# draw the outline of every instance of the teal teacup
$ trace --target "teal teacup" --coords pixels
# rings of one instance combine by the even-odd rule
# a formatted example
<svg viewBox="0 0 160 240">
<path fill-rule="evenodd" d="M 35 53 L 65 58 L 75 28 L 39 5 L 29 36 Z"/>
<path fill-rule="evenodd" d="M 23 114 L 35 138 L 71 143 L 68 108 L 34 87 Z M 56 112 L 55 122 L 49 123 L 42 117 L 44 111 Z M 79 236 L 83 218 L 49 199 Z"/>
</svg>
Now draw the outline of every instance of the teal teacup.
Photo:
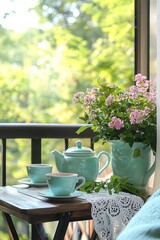
<svg viewBox="0 0 160 240">
<path fill-rule="evenodd" d="M 32 183 L 43 183 L 47 182 L 46 174 L 52 172 L 52 167 L 54 167 L 50 164 L 30 164 L 26 166 L 27 170 L 28 176 L 30 179 Z"/>
<path fill-rule="evenodd" d="M 78 174 L 72 173 L 50 173 L 46 175 L 47 177 L 47 181 L 49 188 L 51 192 L 54 196 L 68 196 L 72 194 L 73 192 L 79 188 L 84 185 L 85 181 L 85 178 L 81 176 L 78 176 Z"/>
</svg>

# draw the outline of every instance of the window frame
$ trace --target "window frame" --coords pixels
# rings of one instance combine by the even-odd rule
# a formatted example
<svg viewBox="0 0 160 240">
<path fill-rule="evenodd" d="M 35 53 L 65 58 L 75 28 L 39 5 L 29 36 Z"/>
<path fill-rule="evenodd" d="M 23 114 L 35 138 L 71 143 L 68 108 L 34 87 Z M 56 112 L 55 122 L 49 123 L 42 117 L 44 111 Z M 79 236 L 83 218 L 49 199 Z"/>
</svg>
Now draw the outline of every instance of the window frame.
<svg viewBox="0 0 160 240">
<path fill-rule="evenodd" d="M 134 68 L 135 74 L 140 73 L 141 73 L 146 76 L 147 76 L 148 80 L 150 77 L 150 50 L 149 52 L 150 44 L 150 0 L 135 0 L 135 47 L 135 70 Z"/>
</svg>

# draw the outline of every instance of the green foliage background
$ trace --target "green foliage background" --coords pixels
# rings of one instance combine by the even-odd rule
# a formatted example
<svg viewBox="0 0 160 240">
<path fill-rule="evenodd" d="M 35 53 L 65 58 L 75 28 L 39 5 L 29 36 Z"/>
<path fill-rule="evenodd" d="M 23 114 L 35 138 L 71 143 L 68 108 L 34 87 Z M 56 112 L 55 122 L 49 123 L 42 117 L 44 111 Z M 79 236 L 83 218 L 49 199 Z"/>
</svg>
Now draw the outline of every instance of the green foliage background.
<svg viewBox="0 0 160 240">
<path fill-rule="evenodd" d="M 102 78 L 113 83 L 118 83 L 124 86 L 129 84 L 133 81 L 134 57 L 134 36 L 133 1 L 129 0 L 115 0 L 109 1 L 95 0 L 91 1 L 85 0 L 81 1 L 67 0 L 40 0 L 34 10 L 39 14 L 40 25 L 39 29 L 29 29 L 20 34 L 4 28 L 0 25 L 0 45 L 1 43 L 0 66 L 0 122 L 29 122 L 52 123 L 74 123 L 78 122 L 75 107 L 72 103 L 72 97 L 75 92 L 97 84 L 97 78 Z M 50 28 L 45 30 L 45 23 L 50 23 Z"/>
<path fill-rule="evenodd" d="M 96 85 L 99 78 L 104 79 L 109 82 L 118 84 L 123 87 L 129 86 L 133 82 L 134 74 L 134 0 L 91 0 L 81 0 L 77 1 L 73 0 L 38 0 L 36 6 L 31 10 L 37 12 L 40 24 L 38 28 L 30 28 L 21 33 L 6 29 L 0 24 L 0 47 L 1 45 L 0 57 L 0 122 L 47 123 L 81 123 L 79 119 L 81 109 L 72 104 L 72 98 L 74 93 Z M 10 140 L 8 144 L 7 169 L 10 176 L 7 180 L 9 185 L 16 183 L 17 179 L 24 177 L 25 170 L 24 166 L 31 160 L 27 158 L 30 154 L 30 141 Z M 54 147 L 61 148 L 61 142 L 49 143 L 44 141 L 43 160 L 45 162 L 49 161 L 50 157 L 49 153 Z M 24 171 L 18 171 L 23 168 Z"/>
</svg>

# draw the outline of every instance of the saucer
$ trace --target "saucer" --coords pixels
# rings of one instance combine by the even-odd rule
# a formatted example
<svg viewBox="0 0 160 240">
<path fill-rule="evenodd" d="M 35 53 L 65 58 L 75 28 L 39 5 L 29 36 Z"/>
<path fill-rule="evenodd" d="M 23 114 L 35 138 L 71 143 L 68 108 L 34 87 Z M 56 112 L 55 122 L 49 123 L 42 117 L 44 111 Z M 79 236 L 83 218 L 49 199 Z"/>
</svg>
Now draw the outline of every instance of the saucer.
<svg viewBox="0 0 160 240">
<path fill-rule="evenodd" d="M 42 187 L 43 186 L 48 186 L 46 181 L 46 183 L 32 183 L 30 179 L 28 178 L 24 178 L 17 181 L 20 183 L 25 184 L 26 184 L 30 186 Z"/>
<path fill-rule="evenodd" d="M 48 188 L 47 190 L 43 190 L 38 192 L 39 195 L 46 198 L 50 199 L 59 200 L 64 200 L 62 201 L 66 200 L 70 200 L 78 197 L 82 195 L 82 192 L 80 191 L 76 191 L 71 194 L 72 195 L 66 196 L 54 196 Z"/>
</svg>

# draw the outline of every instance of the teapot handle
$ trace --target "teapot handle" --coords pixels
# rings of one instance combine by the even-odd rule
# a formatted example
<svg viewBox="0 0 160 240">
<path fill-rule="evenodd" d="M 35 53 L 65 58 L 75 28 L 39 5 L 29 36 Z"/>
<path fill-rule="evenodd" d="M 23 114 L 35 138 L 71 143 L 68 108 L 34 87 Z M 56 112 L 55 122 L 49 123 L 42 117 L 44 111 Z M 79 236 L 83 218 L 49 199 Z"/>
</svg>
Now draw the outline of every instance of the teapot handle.
<svg viewBox="0 0 160 240">
<path fill-rule="evenodd" d="M 156 161 L 155 159 L 153 164 L 146 174 L 146 176 L 144 177 L 142 185 L 146 186 L 148 182 L 149 179 L 155 170 L 156 165 Z"/>
<path fill-rule="evenodd" d="M 86 181 L 84 177 L 83 176 L 79 176 L 78 178 L 77 176 L 77 180 L 78 184 L 75 189 L 76 190 L 77 190 L 82 186 L 84 185 Z M 81 180 L 80 184 L 79 181 L 79 180 Z"/>
<path fill-rule="evenodd" d="M 99 174 L 97 175 L 100 175 L 108 166 L 110 162 L 110 157 L 108 153 L 104 151 L 103 151 L 99 153 L 97 157 L 99 162 L 102 155 L 106 155 L 107 157 L 107 159 L 103 167 L 99 170 Z"/>
</svg>

